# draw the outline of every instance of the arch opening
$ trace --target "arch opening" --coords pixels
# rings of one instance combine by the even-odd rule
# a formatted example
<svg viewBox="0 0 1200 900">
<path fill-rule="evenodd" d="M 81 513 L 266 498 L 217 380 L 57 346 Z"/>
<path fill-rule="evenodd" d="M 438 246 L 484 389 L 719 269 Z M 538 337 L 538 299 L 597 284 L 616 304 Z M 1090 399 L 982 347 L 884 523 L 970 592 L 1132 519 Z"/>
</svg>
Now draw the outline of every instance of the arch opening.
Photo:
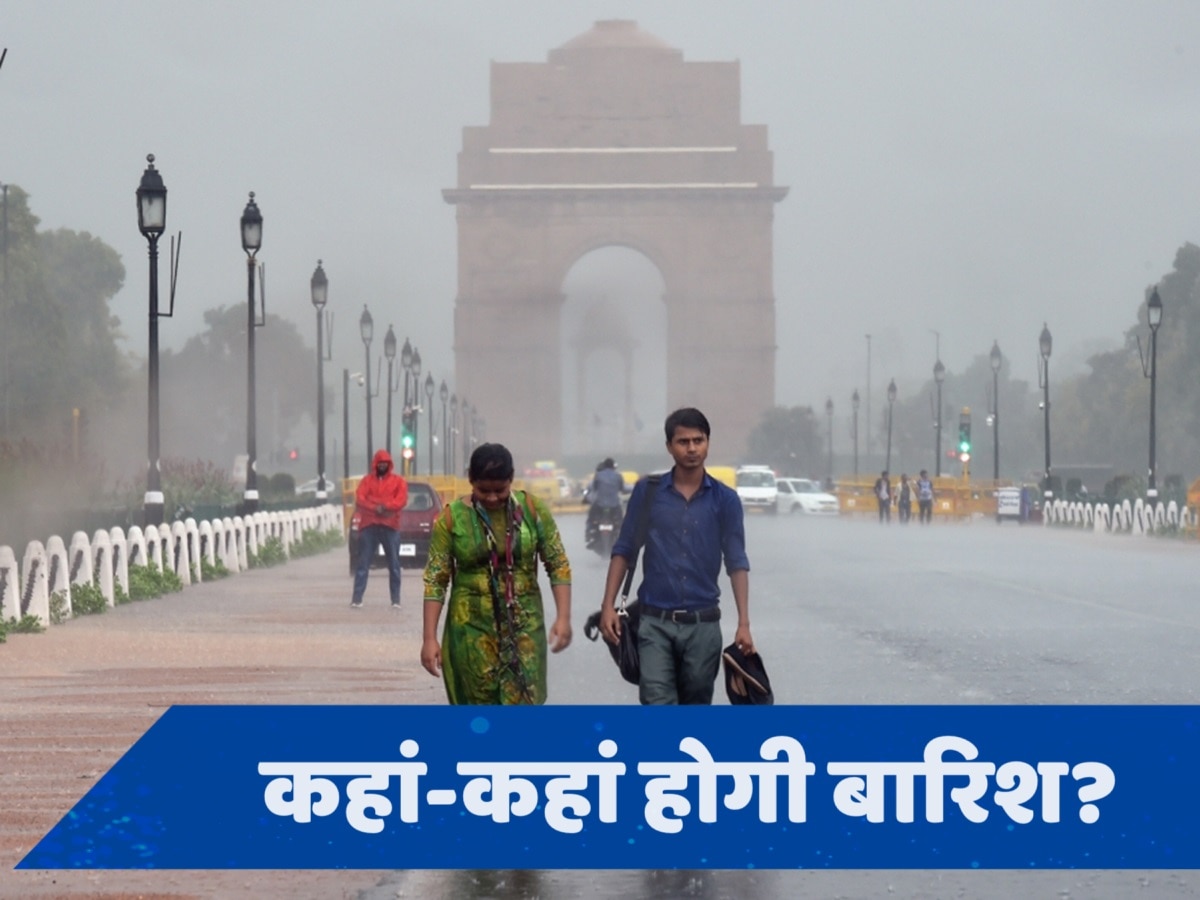
<svg viewBox="0 0 1200 900">
<path fill-rule="evenodd" d="M 591 460 L 653 453 L 662 449 L 661 424 L 667 412 L 667 314 L 664 277 L 651 260 L 642 253 L 625 246 L 607 246 L 586 253 L 573 264 L 562 283 L 564 299 L 560 321 L 562 424 L 562 445 L 566 456 Z"/>
</svg>

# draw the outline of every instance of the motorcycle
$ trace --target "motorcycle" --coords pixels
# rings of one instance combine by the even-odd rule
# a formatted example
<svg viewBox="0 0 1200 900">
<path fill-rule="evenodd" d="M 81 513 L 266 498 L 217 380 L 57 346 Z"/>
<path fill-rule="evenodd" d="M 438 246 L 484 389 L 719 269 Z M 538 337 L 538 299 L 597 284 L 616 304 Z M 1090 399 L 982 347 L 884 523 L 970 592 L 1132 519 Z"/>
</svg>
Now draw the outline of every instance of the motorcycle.
<svg viewBox="0 0 1200 900">
<path fill-rule="evenodd" d="M 595 508 L 589 520 L 587 539 L 587 546 L 604 559 L 611 557 L 612 549 L 623 518 L 623 512 L 620 507 L 614 508 Z"/>
</svg>

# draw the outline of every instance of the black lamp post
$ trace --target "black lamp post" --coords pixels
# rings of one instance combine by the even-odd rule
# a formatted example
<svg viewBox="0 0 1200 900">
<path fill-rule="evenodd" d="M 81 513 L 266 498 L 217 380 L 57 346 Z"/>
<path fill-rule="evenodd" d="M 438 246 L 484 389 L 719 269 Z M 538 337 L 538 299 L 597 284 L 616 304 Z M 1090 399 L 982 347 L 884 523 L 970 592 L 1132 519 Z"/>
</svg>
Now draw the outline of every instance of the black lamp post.
<svg viewBox="0 0 1200 900">
<path fill-rule="evenodd" d="M 450 401 L 451 424 L 450 431 L 450 450 L 449 457 L 453 474 L 457 477 L 461 470 L 457 465 L 458 433 L 458 408 L 459 404 L 456 392 L 451 394 Z"/>
<path fill-rule="evenodd" d="M 942 453 L 941 449 L 942 417 L 942 387 L 945 377 L 945 368 L 939 357 L 933 368 L 933 374 L 936 386 L 935 434 L 935 477 L 941 477 L 941 463 Z"/>
<path fill-rule="evenodd" d="M 160 174 L 154 167 L 154 154 L 148 154 L 147 159 L 148 164 L 136 192 L 139 229 L 148 241 L 149 261 L 149 316 L 148 459 L 147 484 L 144 499 L 144 516 L 146 525 L 157 525 L 163 523 L 164 499 L 161 487 L 160 456 L 158 313 L 158 241 L 165 229 L 166 203 L 167 191 Z"/>
<path fill-rule="evenodd" d="M 856 388 L 851 397 L 853 416 L 853 436 L 854 458 L 854 474 L 856 482 L 859 474 L 859 456 L 858 433 L 858 416 L 860 405 L 860 396 Z"/>
<path fill-rule="evenodd" d="M 831 397 L 828 397 L 825 405 L 828 427 L 828 451 L 827 484 L 833 485 L 833 419 L 834 405 Z"/>
<path fill-rule="evenodd" d="M 344 478 L 348 479 L 350 475 L 349 466 L 349 391 L 350 373 L 349 369 L 343 369 L 343 446 L 342 450 Z"/>
<path fill-rule="evenodd" d="M 428 428 L 429 432 L 428 443 L 429 457 L 427 463 L 427 471 L 429 475 L 433 476 L 434 454 L 434 409 L 432 403 L 432 399 L 435 387 L 433 377 L 430 372 L 426 377 L 424 385 L 424 391 L 428 413 Z"/>
<path fill-rule="evenodd" d="M 890 381 L 887 389 L 888 409 L 888 426 L 887 449 L 885 469 L 890 473 L 891 469 L 890 461 L 892 440 L 893 408 L 897 393 L 897 389 L 893 377 Z"/>
<path fill-rule="evenodd" d="M 370 347 L 373 337 L 373 319 L 365 303 L 364 309 L 360 319 L 360 332 L 365 350 L 365 374 L 367 381 L 365 394 L 366 412 L 367 471 L 370 471 L 373 454 L 372 413 L 372 391 L 370 381 Z"/>
<path fill-rule="evenodd" d="M 393 367 L 397 349 L 396 344 L 397 340 L 393 328 L 390 324 L 384 340 L 384 351 L 387 362 L 387 379 L 388 389 L 386 411 L 386 439 L 385 446 L 390 456 L 392 452 L 392 436 L 393 432 L 392 417 L 392 396 L 394 392 L 393 377 Z"/>
<path fill-rule="evenodd" d="M 993 346 L 990 352 L 989 360 L 993 375 L 992 403 L 993 451 L 993 468 L 994 472 L 993 477 L 994 482 L 998 482 L 1000 477 L 999 472 L 999 425 L 998 402 L 998 376 L 1002 362 L 1002 356 L 998 346 L 998 341 L 994 340 Z"/>
<path fill-rule="evenodd" d="M 461 436 L 462 470 L 466 471 L 472 450 L 470 426 L 471 422 L 470 413 L 470 405 L 468 399 L 464 396 L 461 401 Z"/>
<path fill-rule="evenodd" d="M 316 499 L 323 500 L 327 497 L 325 473 L 325 423 L 323 365 L 326 355 L 325 347 L 324 326 L 326 316 L 325 307 L 327 302 L 328 280 L 323 268 L 322 261 L 318 260 L 318 265 L 310 280 L 311 302 L 316 312 L 317 324 L 317 372 L 318 376 L 317 395 L 317 457 L 318 479 Z"/>
<path fill-rule="evenodd" d="M 1044 415 L 1044 430 L 1045 468 L 1043 490 L 1045 500 L 1050 500 L 1053 496 L 1051 485 L 1051 444 L 1050 421 L 1049 368 L 1049 361 L 1052 349 L 1052 337 L 1045 322 L 1039 338 L 1040 364 L 1039 369 L 1039 385 L 1044 391 L 1043 407 Z"/>
<path fill-rule="evenodd" d="M 419 349 L 413 347 L 411 367 L 413 377 L 412 382 L 412 390 L 410 426 L 412 441 L 412 456 L 410 472 L 417 475 L 419 458 L 418 452 L 419 414 L 421 410 L 420 395 L 421 384 L 420 379 L 422 364 Z"/>
<path fill-rule="evenodd" d="M 442 407 L 443 443 L 443 475 L 449 475 L 449 428 L 447 420 L 447 403 L 449 395 L 449 389 L 444 379 L 440 383 L 439 395 Z"/>
<path fill-rule="evenodd" d="M 250 192 L 248 202 L 245 207 L 240 220 L 242 246 L 247 256 L 248 288 L 247 419 L 247 453 L 246 482 L 243 497 L 243 513 L 257 512 L 259 502 L 256 467 L 256 396 L 255 373 L 255 329 L 265 324 L 265 296 L 263 300 L 263 321 L 259 322 L 255 307 L 255 281 L 256 255 L 261 247 L 263 218 L 256 204 L 254 192 Z"/>
<path fill-rule="evenodd" d="M 1157 502 L 1158 493 L 1156 483 L 1156 374 L 1157 332 L 1162 320 L 1163 305 L 1156 286 L 1147 304 L 1147 320 L 1151 332 L 1150 345 L 1150 365 L 1147 373 L 1144 358 L 1142 363 L 1144 375 L 1150 379 L 1149 444 L 1149 459 L 1147 499 L 1154 506 Z M 1140 337 L 1139 339 L 1139 355 L 1141 352 Z"/>
</svg>

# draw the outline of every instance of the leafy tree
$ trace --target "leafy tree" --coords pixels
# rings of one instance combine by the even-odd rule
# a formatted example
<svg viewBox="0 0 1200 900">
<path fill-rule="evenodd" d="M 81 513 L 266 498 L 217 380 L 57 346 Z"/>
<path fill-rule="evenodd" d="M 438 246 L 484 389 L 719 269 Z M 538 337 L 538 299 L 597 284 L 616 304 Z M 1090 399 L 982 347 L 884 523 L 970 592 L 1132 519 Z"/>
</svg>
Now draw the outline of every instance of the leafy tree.
<svg viewBox="0 0 1200 900">
<path fill-rule="evenodd" d="M 797 407 L 775 407 L 765 412 L 761 421 L 751 433 L 748 441 L 750 460 L 769 465 L 780 475 L 809 476 L 824 471 L 824 458 L 822 454 L 822 434 L 811 406 Z"/>
<path fill-rule="evenodd" d="M 204 458 L 228 467 L 235 455 L 246 451 L 247 383 L 247 307 L 243 304 L 207 310 L 203 316 L 208 329 L 188 340 L 181 351 L 163 353 L 160 362 L 161 416 L 164 454 Z M 256 330 L 256 446 L 261 480 L 272 450 L 281 448 L 286 435 L 307 415 L 315 413 L 315 350 L 306 346 L 293 323 L 268 313 L 265 326 Z"/>
</svg>

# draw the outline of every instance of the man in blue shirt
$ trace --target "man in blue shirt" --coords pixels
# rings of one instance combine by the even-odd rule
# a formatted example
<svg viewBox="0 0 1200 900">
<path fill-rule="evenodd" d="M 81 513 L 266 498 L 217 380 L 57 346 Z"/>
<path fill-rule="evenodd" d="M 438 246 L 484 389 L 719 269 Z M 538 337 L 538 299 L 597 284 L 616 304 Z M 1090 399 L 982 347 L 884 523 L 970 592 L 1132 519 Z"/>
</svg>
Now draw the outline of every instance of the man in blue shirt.
<svg viewBox="0 0 1200 900">
<path fill-rule="evenodd" d="M 722 652 L 718 580 L 722 559 L 729 576 L 738 617 L 734 641 L 747 656 L 755 653 L 748 613 L 748 560 L 745 550 L 743 509 L 735 491 L 707 474 L 705 467 L 711 426 L 698 409 L 686 408 L 671 413 L 665 421 L 666 446 L 676 465 L 662 478 L 651 499 L 648 533 L 644 549 L 643 578 L 637 593 L 640 602 L 639 651 L 641 670 L 639 693 L 641 704 L 711 704 Z M 601 609 L 600 628 L 606 640 L 616 645 L 621 625 L 614 602 L 635 551 L 635 534 L 648 486 L 644 479 L 633 490 L 621 532 L 613 548 Z"/>
</svg>

